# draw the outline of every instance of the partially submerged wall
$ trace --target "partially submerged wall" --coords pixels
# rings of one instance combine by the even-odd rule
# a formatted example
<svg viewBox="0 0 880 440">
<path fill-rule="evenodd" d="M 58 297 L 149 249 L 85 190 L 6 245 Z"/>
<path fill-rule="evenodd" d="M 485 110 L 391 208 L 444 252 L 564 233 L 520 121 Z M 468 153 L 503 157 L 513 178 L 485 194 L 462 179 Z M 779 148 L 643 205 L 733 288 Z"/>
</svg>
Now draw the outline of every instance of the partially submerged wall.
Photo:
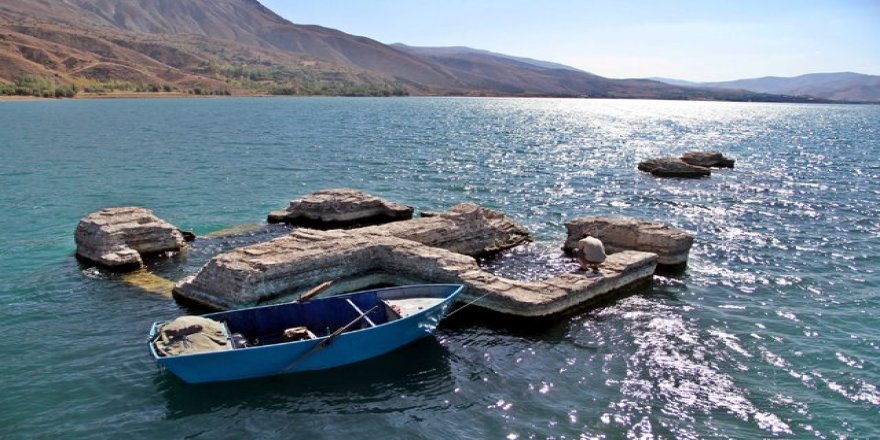
<svg viewBox="0 0 880 440">
<path fill-rule="evenodd" d="M 174 294 L 216 309 L 247 306 L 301 292 L 328 279 L 340 279 L 351 284 L 355 279 L 381 274 L 387 277 L 426 282 L 461 283 L 469 286 L 461 301 L 476 300 L 476 305 L 501 313 L 531 317 L 546 316 L 564 311 L 571 307 L 607 294 L 638 281 L 651 278 L 656 265 L 656 255 L 642 252 L 624 252 L 610 256 L 598 273 L 572 273 L 537 281 L 522 281 L 507 279 L 482 271 L 472 257 L 392 236 L 364 231 L 332 231 L 298 230 L 288 235 L 263 243 L 234 250 L 215 257 L 195 275 L 184 279 L 175 286 Z"/>
</svg>

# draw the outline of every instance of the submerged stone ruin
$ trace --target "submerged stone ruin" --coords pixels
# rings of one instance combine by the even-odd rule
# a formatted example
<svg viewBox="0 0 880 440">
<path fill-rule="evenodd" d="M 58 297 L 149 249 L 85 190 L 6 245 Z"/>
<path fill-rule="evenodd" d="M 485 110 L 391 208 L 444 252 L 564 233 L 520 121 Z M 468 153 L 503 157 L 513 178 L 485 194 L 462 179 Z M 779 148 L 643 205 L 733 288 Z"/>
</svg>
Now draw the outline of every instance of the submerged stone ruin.
<svg viewBox="0 0 880 440">
<path fill-rule="evenodd" d="M 685 231 L 659 223 L 625 217 L 583 217 L 564 223 L 567 230 L 567 239 L 562 249 L 567 253 L 571 253 L 577 246 L 578 241 L 588 236 L 592 236 L 601 240 L 607 252 L 612 253 L 627 250 L 635 250 L 657 254 L 658 258 L 658 265 L 668 270 L 683 269 L 687 263 L 690 249 L 693 243 L 693 236 Z"/>
<path fill-rule="evenodd" d="M 727 168 L 734 168 L 735 160 L 725 157 L 723 153 L 716 151 L 707 152 L 691 151 L 683 154 L 681 160 L 691 165 L 706 167 Z"/>
<path fill-rule="evenodd" d="M 143 256 L 170 252 L 180 252 L 186 248 L 184 232 L 171 224 L 155 216 L 152 211 L 139 207 L 121 207 L 104 209 L 88 215 L 80 221 L 75 231 L 76 255 L 79 259 L 117 271 L 130 271 L 143 267 Z"/>
<path fill-rule="evenodd" d="M 364 228 L 364 232 L 386 234 L 462 254 L 476 257 L 496 253 L 531 241 L 532 239 L 527 229 L 517 224 L 501 213 L 472 203 L 464 203 L 451 207 L 448 211 L 432 213 L 417 219 Z"/>
<path fill-rule="evenodd" d="M 651 174 L 656 177 L 700 178 L 700 177 L 711 176 L 711 167 L 722 168 L 734 168 L 735 160 L 725 157 L 722 152 L 713 151 L 709 152 L 689 151 L 680 157 L 665 157 L 648 159 L 639 163 L 637 167 L 640 170 Z"/>
<path fill-rule="evenodd" d="M 710 176 L 711 172 L 708 168 L 699 166 L 691 165 L 676 157 L 664 157 L 660 158 L 649 159 L 639 163 L 637 168 L 641 171 L 647 172 L 656 177 L 700 178 L 701 177 Z"/>
<path fill-rule="evenodd" d="M 658 256 L 654 253 L 616 247 L 596 272 L 572 272 L 541 280 L 527 281 L 506 278 L 483 271 L 473 257 L 495 253 L 528 242 L 531 238 L 527 230 L 499 212 L 465 202 L 442 212 L 427 213 L 421 218 L 356 229 L 327 231 L 299 229 L 285 236 L 218 255 L 196 274 L 181 281 L 173 288 L 176 296 L 213 308 L 241 307 L 284 298 L 292 298 L 329 279 L 337 280 L 325 294 L 339 293 L 377 285 L 436 282 L 465 284 L 468 288 L 460 300 L 495 312 L 524 317 L 541 317 L 555 314 L 650 280 L 656 269 Z"/>
<path fill-rule="evenodd" d="M 268 216 L 268 223 L 285 223 L 301 226 L 306 226 L 318 229 L 329 229 L 380 224 L 392 221 L 412 219 L 413 207 L 385 200 L 353 189 L 341 188 L 321 190 L 292 201 L 286 209 L 271 212 Z"/>
<path fill-rule="evenodd" d="M 317 230 L 299 229 L 288 235 L 251 246 L 241 248 L 216 256 L 194 276 L 181 281 L 174 289 L 175 295 L 215 308 L 224 308 L 256 303 L 299 291 L 328 280 L 352 278 L 400 265 L 400 273 L 409 273 L 407 264 L 395 264 L 386 253 L 379 255 L 374 251 L 381 248 L 395 250 L 415 246 L 434 251 L 443 251 L 454 257 L 465 258 L 476 267 L 476 262 L 472 257 L 496 252 L 516 246 L 531 239 L 527 231 L 499 212 L 467 203 L 427 217 L 344 231 L 339 230 L 322 232 Z M 418 282 L 449 282 L 449 277 L 431 277 L 437 271 L 428 271 L 416 278 Z M 231 287 L 238 278 L 255 284 L 237 293 Z M 427 255 L 435 255 L 430 251 L 423 251 Z"/>
<path fill-rule="evenodd" d="M 651 277 L 656 265 L 656 254 L 628 251 L 609 256 L 598 274 L 565 274 L 545 280 L 525 281 L 507 279 L 481 270 L 473 257 L 375 231 L 349 230 L 324 231 L 300 229 L 286 236 L 218 255 L 196 274 L 181 281 L 174 287 L 174 294 L 212 308 L 222 309 L 254 305 L 264 301 L 285 297 L 295 297 L 309 288 L 330 279 L 339 279 L 325 294 L 332 294 L 365 288 L 378 284 L 399 284 L 432 282 L 465 284 L 468 288 L 460 300 L 497 312 L 524 317 L 537 317 L 555 314 Z"/>
<path fill-rule="evenodd" d="M 420 283 L 461 283 L 468 287 L 460 300 L 495 312 L 524 317 L 549 316 L 649 281 L 659 265 L 678 265 L 686 263 L 693 237 L 685 232 L 660 224 L 625 218 L 586 217 L 569 222 L 565 250 L 570 250 L 578 240 L 590 235 L 603 241 L 609 254 L 596 272 L 575 271 L 540 280 L 526 281 L 506 278 L 482 270 L 474 257 L 496 253 L 532 241 L 529 232 L 502 213 L 470 203 L 459 204 L 441 212 L 424 213 L 421 218 L 411 218 L 413 208 L 399 209 L 400 216 L 377 214 L 377 206 L 404 206 L 351 190 L 329 190 L 308 195 L 291 204 L 288 211 L 325 226 L 345 223 L 350 226 L 369 220 L 389 223 L 344 230 L 296 229 L 283 236 L 216 255 L 196 273 L 174 284 L 173 296 L 215 309 L 236 308 L 292 298 L 328 280 L 336 280 L 324 296 L 375 286 Z M 140 253 L 182 250 L 185 246 L 181 231 L 142 208 L 113 208 L 86 216 L 77 229 L 78 256 L 106 265 L 141 264 Z"/>
</svg>

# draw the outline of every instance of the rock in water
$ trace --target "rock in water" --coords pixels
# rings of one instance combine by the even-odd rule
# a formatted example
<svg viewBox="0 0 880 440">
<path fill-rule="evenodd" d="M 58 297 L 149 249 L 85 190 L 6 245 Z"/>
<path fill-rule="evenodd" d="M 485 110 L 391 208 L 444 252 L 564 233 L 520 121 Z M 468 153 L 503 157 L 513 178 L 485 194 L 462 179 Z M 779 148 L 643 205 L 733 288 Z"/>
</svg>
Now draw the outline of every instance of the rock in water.
<svg viewBox="0 0 880 440">
<path fill-rule="evenodd" d="M 716 151 L 706 152 L 692 151 L 690 152 L 686 152 L 681 158 L 681 160 L 688 164 L 697 166 L 706 167 L 729 168 L 733 168 L 736 160 L 725 157 L 721 152 Z"/>
<path fill-rule="evenodd" d="M 186 247 L 183 235 L 178 228 L 157 217 L 148 209 L 137 207 L 121 207 L 117 208 L 108 208 L 88 215 L 80 221 L 75 231 L 76 253 L 77 257 L 118 271 L 138 270 L 143 264 L 142 256 L 170 251 L 178 252 Z"/>
<path fill-rule="evenodd" d="M 531 241 L 531 237 L 527 229 L 516 223 L 500 212 L 471 203 L 463 203 L 452 207 L 447 211 L 430 213 L 422 218 L 363 228 L 363 231 L 389 235 L 471 256 L 480 256 L 489 255 Z"/>
<path fill-rule="evenodd" d="M 287 223 L 323 229 L 343 228 L 379 224 L 401 220 L 412 219 L 413 207 L 385 200 L 366 193 L 346 188 L 321 190 L 290 202 L 289 208 L 271 212 L 267 218 L 270 223 Z"/>
<path fill-rule="evenodd" d="M 625 217 L 584 217 L 565 223 L 568 233 L 568 237 L 563 249 L 567 252 L 573 251 L 581 239 L 590 236 L 600 239 L 609 254 L 626 250 L 631 250 L 654 253 L 658 255 L 658 264 L 674 269 L 686 265 L 693 240 L 693 236 L 687 232 L 663 224 Z"/>
<path fill-rule="evenodd" d="M 697 178 L 711 175 L 711 171 L 705 167 L 692 165 L 685 162 L 681 159 L 673 157 L 665 157 L 646 160 L 638 164 L 638 169 L 642 171 L 647 172 L 657 177 L 670 177 Z"/>
</svg>

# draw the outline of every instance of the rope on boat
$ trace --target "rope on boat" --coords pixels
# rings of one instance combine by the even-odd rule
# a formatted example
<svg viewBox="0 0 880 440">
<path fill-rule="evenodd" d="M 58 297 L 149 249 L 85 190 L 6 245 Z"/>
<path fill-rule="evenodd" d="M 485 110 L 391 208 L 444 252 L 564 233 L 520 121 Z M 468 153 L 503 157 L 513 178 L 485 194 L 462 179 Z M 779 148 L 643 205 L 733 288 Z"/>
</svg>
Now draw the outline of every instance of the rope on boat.
<svg viewBox="0 0 880 440">
<path fill-rule="evenodd" d="M 445 316 L 447 318 L 457 313 L 467 307 L 488 296 L 493 293 L 490 291 L 473 300 L 458 308 Z"/>
</svg>

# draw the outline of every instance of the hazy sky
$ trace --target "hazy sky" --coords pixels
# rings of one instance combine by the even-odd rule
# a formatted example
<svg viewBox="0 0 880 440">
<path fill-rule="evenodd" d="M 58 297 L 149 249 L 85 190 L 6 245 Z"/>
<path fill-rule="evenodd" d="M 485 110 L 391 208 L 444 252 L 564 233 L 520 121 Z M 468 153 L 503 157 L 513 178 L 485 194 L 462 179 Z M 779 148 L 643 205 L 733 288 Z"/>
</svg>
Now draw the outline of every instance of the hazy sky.
<svg viewBox="0 0 880 440">
<path fill-rule="evenodd" d="M 793 76 L 806 73 L 848 71 L 880 75 L 880 0 L 683 0 L 679 1 L 619 0 L 408 0 L 259 0 L 265 5 L 294 23 L 322 25 L 387 43 L 401 42 L 418 46 L 466 46 L 567 64 L 600 75 L 617 78 L 658 76 L 699 81 L 728 80 L 772 75 Z"/>
</svg>

